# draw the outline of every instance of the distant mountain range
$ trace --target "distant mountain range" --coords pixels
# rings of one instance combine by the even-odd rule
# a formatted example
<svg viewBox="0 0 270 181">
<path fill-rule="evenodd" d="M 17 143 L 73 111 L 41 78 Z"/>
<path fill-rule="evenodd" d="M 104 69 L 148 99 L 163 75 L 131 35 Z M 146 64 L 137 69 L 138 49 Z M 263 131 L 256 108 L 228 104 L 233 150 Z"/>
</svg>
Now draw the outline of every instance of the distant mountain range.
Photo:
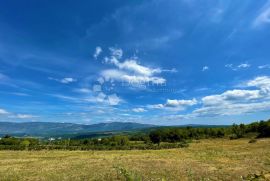
<svg viewBox="0 0 270 181">
<path fill-rule="evenodd" d="M 0 135 L 4 135 L 6 134 L 22 136 L 26 135 L 31 136 L 46 136 L 55 135 L 74 134 L 94 132 L 120 131 L 127 131 L 143 129 L 147 128 L 158 127 L 155 125 L 145 124 L 126 122 L 119 122 L 103 123 L 88 125 L 70 123 L 36 122 L 27 122 L 23 123 L 5 122 L 0 122 Z"/>
</svg>

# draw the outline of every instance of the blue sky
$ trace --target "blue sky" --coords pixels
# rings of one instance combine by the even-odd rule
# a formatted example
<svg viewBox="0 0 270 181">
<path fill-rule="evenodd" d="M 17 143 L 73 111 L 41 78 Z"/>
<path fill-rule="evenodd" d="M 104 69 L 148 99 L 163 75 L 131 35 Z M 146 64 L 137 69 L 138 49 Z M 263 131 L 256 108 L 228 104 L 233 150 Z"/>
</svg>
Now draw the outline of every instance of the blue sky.
<svg viewBox="0 0 270 181">
<path fill-rule="evenodd" d="M 117 121 L 146 123 L 163 125 L 196 124 L 218 124 L 245 123 L 262 119 L 268 119 L 270 114 L 270 38 L 270 0 L 247 0 L 243 1 L 227 0 L 159 0 L 146 1 L 136 0 L 122 1 L 118 0 L 106 1 L 30 1 L 14 1 L 1 1 L 0 12 L 0 121 L 20 122 L 35 121 L 66 122 L 89 124 Z"/>
</svg>

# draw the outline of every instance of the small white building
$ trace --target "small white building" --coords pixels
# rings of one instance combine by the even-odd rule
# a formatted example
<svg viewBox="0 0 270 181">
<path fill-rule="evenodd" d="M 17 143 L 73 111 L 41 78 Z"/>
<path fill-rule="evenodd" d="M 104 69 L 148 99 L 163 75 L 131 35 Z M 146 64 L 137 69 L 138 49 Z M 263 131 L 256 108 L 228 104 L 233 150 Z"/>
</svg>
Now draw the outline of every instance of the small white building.
<svg viewBox="0 0 270 181">
<path fill-rule="evenodd" d="M 55 138 L 52 137 L 47 140 L 51 141 L 55 141 Z"/>
</svg>

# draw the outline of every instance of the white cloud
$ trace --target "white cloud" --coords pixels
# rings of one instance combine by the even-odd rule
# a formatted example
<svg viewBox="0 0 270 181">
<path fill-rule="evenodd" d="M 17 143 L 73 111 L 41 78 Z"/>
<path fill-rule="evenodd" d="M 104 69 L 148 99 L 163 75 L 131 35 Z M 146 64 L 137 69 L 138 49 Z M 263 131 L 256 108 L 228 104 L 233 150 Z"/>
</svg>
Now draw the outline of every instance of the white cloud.
<svg viewBox="0 0 270 181">
<path fill-rule="evenodd" d="M 237 66 L 239 68 L 248 68 L 252 65 L 245 63 L 243 63 Z"/>
<path fill-rule="evenodd" d="M 251 67 L 251 65 L 247 63 L 242 63 L 238 65 L 228 64 L 226 64 L 225 67 L 230 69 L 234 71 L 236 71 L 242 69 L 246 69 L 250 67 Z"/>
<path fill-rule="evenodd" d="M 240 102 L 253 100 L 262 98 L 263 97 L 260 93 L 260 90 L 230 90 L 218 95 L 213 95 L 207 96 L 202 98 L 202 103 L 206 106 L 217 105 L 232 102 Z"/>
<path fill-rule="evenodd" d="M 112 59 L 105 59 L 106 63 L 110 63 L 113 64 L 121 70 L 129 71 L 131 73 L 138 74 L 146 76 L 150 76 L 156 73 L 161 73 L 161 70 L 159 69 L 152 69 L 148 67 L 143 66 L 138 64 L 136 60 L 132 60 L 130 59 L 126 60 L 122 63 L 118 61 L 115 57 L 110 58 Z"/>
<path fill-rule="evenodd" d="M 51 77 L 48 77 L 49 80 L 53 80 L 64 84 L 68 84 L 74 82 L 78 81 L 77 80 L 73 78 L 69 77 L 63 78 L 64 79 L 59 79 Z"/>
<path fill-rule="evenodd" d="M 138 113 L 145 112 L 147 111 L 143 108 L 133 108 L 132 111 Z"/>
<path fill-rule="evenodd" d="M 269 93 L 270 91 L 270 77 L 268 76 L 261 76 L 257 77 L 254 79 L 247 82 L 246 85 L 250 87 L 256 87 L 260 89 L 265 93 L 265 92 Z"/>
<path fill-rule="evenodd" d="M 258 15 L 253 23 L 253 26 L 256 27 L 260 26 L 267 23 L 270 23 L 270 1 L 268 1 L 264 7 L 262 9 L 259 15 Z"/>
<path fill-rule="evenodd" d="M 67 101 L 77 102 L 81 102 L 82 101 L 78 98 L 64 95 L 58 94 L 47 94 L 47 95 L 58 98 L 59 99 L 61 99 Z"/>
<path fill-rule="evenodd" d="M 77 80 L 73 78 L 63 78 L 61 81 L 61 83 L 68 84 L 74 82 L 78 81 Z"/>
<path fill-rule="evenodd" d="M 0 115 L 10 114 L 8 113 L 10 112 L 5 111 L 7 110 L 1 109 L 0 110 Z"/>
<path fill-rule="evenodd" d="M 165 105 L 165 106 L 172 107 L 177 107 L 181 106 L 179 107 L 188 106 L 192 106 L 197 104 L 197 100 L 196 99 L 188 100 L 174 100 L 168 99 Z"/>
<path fill-rule="evenodd" d="M 159 109 L 169 111 L 175 111 L 175 112 L 184 110 L 190 106 L 197 105 L 195 109 L 190 113 L 185 114 L 181 115 L 177 115 L 167 116 L 165 120 L 172 119 L 190 119 L 204 117 L 212 117 L 227 116 L 236 115 L 251 114 L 261 112 L 270 112 L 270 76 L 259 76 L 244 83 L 245 89 L 241 89 L 227 90 L 220 94 L 210 95 L 204 97 L 199 100 L 196 99 L 186 100 L 169 99 L 163 104 L 146 105 L 145 108 L 150 109 Z"/>
<path fill-rule="evenodd" d="M 116 94 L 113 94 L 108 96 L 108 101 L 109 105 L 118 105 L 121 101 L 122 103 L 122 99 L 117 96 Z"/>
<path fill-rule="evenodd" d="M 212 95 L 206 96 L 201 99 L 202 103 L 202 107 L 194 110 L 191 114 L 187 115 L 192 117 L 209 116 L 232 115 L 238 115 L 242 114 L 259 112 L 264 111 L 270 111 L 270 77 L 266 76 L 260 76 L 246 82 L 245 85 L 248 88 L 254 87 L 258 89 L 248 90 L 241 90 L 239 89 L 226 91 L 221 94 Z"/>
<path fill-rule="evenodd" d="M 202 69 L 203 72 L 209 70 L 209 67 L 208 66 L 204 66 Z"/>
<path fill-rule="evenodd" d="M 119 48 L 110 47 L 109 49 L 111 53 L 112 57 L 114 57 L 118 59 L 121 59 L 123 55 L 123 50 Z"/>
<path fill-rule="evenodd" d="M 184 110 L 188 107 L 198 104 L 197 100 L 196 99 L 186 100 L 167 99 L 166 103 L 162 104 L 160 104 L 148 105 L 147 108 L 152 109 L 164 109 L 174 111 L 179 111 Z"/>
<path fill-rule="evenodd" d="M 166 83 L 166 79 L 158 75 L 162 73 L 163 72 L 169 72 L 174 73 L 178 71 L 174 68 L 172 69 L 168 69 L 154 68 L 142 65 L 138 62 L 138 57 L 135 56 L 131 58 L 121 61 L 120 60 L 123 56 L 123 50 L 119 48 L 109 47 L 110 53 L 111 53 L 109 57 L 107 55 L 104 59 L 103 63 L 104 63 L 115 66 L 115 68 L 107 69 L 101 71 L 100 74 L 100 79 L 102 79 L 102 83 L 100 82 L 101 84 L 105 82 L 103 81 L 108 81 L 115 85 L 114 81 L 115 82 L 122 82 L 122 86 L 123 85 L 130 88 L 131 89 L 147 89 L 147 86 L 159 85 L 163 85 Z M 100 88 L 99 91 L 101 91 Z M 96 92 L 98 91 L 93 91 Z"/>
<path fill-rule="evenodd" d="M 6 115 L 7 117 L 8 118 L 15 119 L 13 118 L 18 119 L 29 119 L 38 118 L 39 116 L 32 115 L 28 114 L 19 114 L 11 113 L 3 109 L 0 109 L 0 115 Z"/>
<path fill-rule="evenodd" d="M 176 73 L 178 72 L 178 70 L 174 68 L 170 69 L 161 69 L 161 72 L 165 72 Z"/>
<path fill-rule="evenodd" d="M 119 59 L 121 59 L 123 55 L 123 50 L 121 49 L 113 48 L 109 48 L 111 52 L 111 54 L 110 58 L 106 57 L 104 59 L 104 63 L 113 65 L 117 68 L 111 69 L 109 69 L 101 71 L 101 75 L 106 81 L 110 80 L 113 81 L 113 80 L 125 82 L 130 84 L 130 86 L 134 86 L 136 87 L 139 83 L 140 85 L 148 83 L 158 84 L 162 84 L 166 83 L 166 79 L 162 78 L 164 77 L 157 76 L 157 74 L 161 74 L 163 72 L 171 72 L 173 73 L 178 71 L 175 69 L 167 69 L 153 68 L 141 65 L 138 61 L 137 57 L 130 58 L 123 61 L 119 61 Z"/>
<path fill-rule="evenodd" d="M 164 108 L 164 105 L 162 104 L 156 104 L 152 105 L 148 105 L 147 108 L 152 109 L 160 109 Z"/>
<path fill-rule="evenodd" d="M 163 78 L 159 77 L 148 76 L 140 75 L 131 75 L 126 72 L 120 70 L 114 69 L 109 69 L 101 72 L 101 75 L 107 80 L 114 80 L 126 82 L 130 84 L 130 85 L 135 84 L 144 84 L 150 82 L 154 83 L 155 84 L 162 84 L 166 82 L 167 81 Z"/>
<path fill-rule="evenodd" d="M 104 102 L 106 98 L 107 95 L 102 92 L 100 92 L 96 97 L 96 101 L 99 102 Z"/>
<path fill-rule="evenodd" d="M 102 48 L 98 46 L 97 46 L 95 50 L 95 52 L 93 56 L 96 60 L 98 57 L 102 52 Z"/>
<path fill-rule="evenodd" d="M 188 115 L 192 117 L 196 117 L 207 116 L 205 117 L 220 116 L 239 115 L 248 113 L 252 113 L 264 111 L 269 111 L 270 107 L 270 103 L 269 101 L 265 101 L 263 102 L 245 103 L 227 104 L 223 104 L 212 106 L 205 107 L 199 108 L 193 111 L 194 112 L 190 115 Z"/>
<path fill-rule="evenodd" d="M 26 114 L 18 114 L 13 117 L 14 118 L 23 119 L 27 119 L 38 118 L 39 116 L 32 115 Z"/>
<path fill-rule="evenodd" d="M 261 65 L 257 67 L 260 69 L 270 69 L 270 64 L 265 64 L 267 65 Z"/>
<path fill-rule="evenodd" d="M 92 90 L 87 88 L 78 88 L 80 89 L 75 89 L 74 91 L 79 93 L 83 93 L 87 94 L 92 92 Z"/>
</svg>

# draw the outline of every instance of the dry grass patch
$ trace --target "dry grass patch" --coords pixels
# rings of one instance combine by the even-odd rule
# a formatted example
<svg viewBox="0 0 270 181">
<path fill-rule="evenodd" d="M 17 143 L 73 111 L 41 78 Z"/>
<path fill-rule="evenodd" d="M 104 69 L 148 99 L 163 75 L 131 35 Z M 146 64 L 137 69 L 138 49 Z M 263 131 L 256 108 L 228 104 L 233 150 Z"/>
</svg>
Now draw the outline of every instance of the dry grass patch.
<svg viewBox="0 0 270 181">
<path fill-rule="evenodd" d="M 211 140 L 202 140 L 198 142 L 191 143 L 190 147 L 186 148 L 166 150 L 142 150 L 120 151 L 0 151 L 0 180 L 42 180 L 47 181 L 70 180 L 74 181 L 79 180 L 132 180 L 191 180 L 241 180 L 241 176 L 247 176 L 250 174 L 265 174 L 270 173 L 270 139 L 261 139 L 252 144 L 248 143 L 248 139 L 233 140 L 217 139 Z"/>
</svg>

